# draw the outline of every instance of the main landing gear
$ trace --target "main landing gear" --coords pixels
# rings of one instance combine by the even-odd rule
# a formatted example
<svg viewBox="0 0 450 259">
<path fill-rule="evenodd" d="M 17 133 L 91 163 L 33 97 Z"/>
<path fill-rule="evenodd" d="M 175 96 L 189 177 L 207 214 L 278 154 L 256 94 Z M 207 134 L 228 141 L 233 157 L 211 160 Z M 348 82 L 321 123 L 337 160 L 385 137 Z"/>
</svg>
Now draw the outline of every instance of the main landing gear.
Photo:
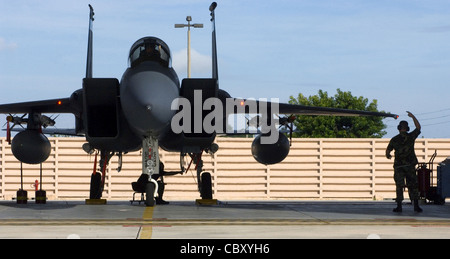
<svg viewBox="0 0 450 259">
<path fill-rule="evenodd" d="M 100 171 L 97 171 L 97 158 L 99 153 L 97 151 L 95 154 L 95 158 L 93 172 L 91 176 L 90 191 L 90 200 L 92 201 L 101 199 L 104 188 L 106 175 L 106 170 L 108 165 L 111 158 L 114 154 L 113 152 L 104 151 L 100 151 L 100 159 L 99 163 L 100 167 Z"/>
<path fill-rule="evenodd" d="M 191 157 L 191 161 L 186 171 L 189 170 L 193 163 L 195 164 L 195 169 L 197 173 L 197 178 L 198 190 L 202 199 L 195 200 L 197 204 L 217 204 L 217 200 L 213 200 L 212 181 L 211 173 L 207 172 L 203 172 L 203 166 L 202 153 L 191 153 L 187 154 L 180 154 L 180 162 L 184 161 L 184 156 L 188 155 Z"/>
</svg>

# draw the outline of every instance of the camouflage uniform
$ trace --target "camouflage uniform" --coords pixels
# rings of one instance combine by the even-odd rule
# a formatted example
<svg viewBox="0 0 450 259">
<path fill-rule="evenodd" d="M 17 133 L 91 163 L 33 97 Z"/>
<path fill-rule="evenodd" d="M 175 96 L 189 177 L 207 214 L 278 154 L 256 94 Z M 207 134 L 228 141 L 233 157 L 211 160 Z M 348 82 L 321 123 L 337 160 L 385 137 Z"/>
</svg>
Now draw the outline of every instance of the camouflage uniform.
<svg viewBox="0 0 450 259">
<path fill-rule="evenodd" d="M 402 132 L 393 138 L 391 140 L 387 148 L 389 152 L 395 149 L 394 174 L 394 180 L 396 184 L 396 192 L 397 196 L 396 201 L 399 202 L 403 201 L 403 189 L 405 186 L 405 179 L 406 181 L 406 186 L 408 189 L 409 195 L 411 200 L 416 200 L 419 198 L 418 189 L 418 182 L 416 173 L 415 166 L 418 162 L 414 149 L 415 140 L 421 132 L 417 129 L 416 129 L 410 133 Z"/>
</svg>

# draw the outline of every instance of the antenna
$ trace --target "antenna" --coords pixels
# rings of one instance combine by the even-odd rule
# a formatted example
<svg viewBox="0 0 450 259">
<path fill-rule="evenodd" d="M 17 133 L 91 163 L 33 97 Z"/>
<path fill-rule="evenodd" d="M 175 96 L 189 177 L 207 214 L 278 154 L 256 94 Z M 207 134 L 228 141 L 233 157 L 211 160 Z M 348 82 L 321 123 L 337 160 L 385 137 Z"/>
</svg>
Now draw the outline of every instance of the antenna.
<svg viewBox="0 0 450 259">
<path fill-rule="evenodd" d="M 216 79 L 218 82 L 218 70 L 217 51 L 216 38 L 215 19 L 215 8 L 217 7 L 217 3 L 215 2 L 214 2 L 210 5 L 209 9 L 211 13 L 212 31 L 212 78 Z"/>
<path fill-rule="evenodd" d="M 86 69 L 86 78 L 91 78 L 93 77 L 92 73 L 93 53 L 93 30 L 92 30 L 94 18 L 95 13 L 94 12 L 93 7 L 89 4 L 90 11 L 89 20 L 88 40 L 87 54 Z"/>
</svg>

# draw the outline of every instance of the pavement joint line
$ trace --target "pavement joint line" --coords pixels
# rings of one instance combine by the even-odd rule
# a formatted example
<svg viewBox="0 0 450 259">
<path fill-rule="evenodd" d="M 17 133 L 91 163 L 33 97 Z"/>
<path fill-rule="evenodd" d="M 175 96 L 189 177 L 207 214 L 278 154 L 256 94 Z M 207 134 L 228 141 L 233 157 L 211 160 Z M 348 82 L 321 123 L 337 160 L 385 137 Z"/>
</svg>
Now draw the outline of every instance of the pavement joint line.
<svg viewBox="0 0 450 259">
<path fill-rule="evenodd" d="M 245 226 L 276 225 L 364 225 L 397 225 L 420 226 L 450 226 L 450 220 L 436 220 L 398 219 L 161 219 L 144 218 L 140 219 L 0 219 L 0 226 L 23 226 L 40 225 L 53 226 L 76 225 L 100 225 L 109 226 L 113 225 L 132 226 L 137 226 L 141 227 L 147 231 L 151 231 L 151 227 L 184 226 L 201 225 L 220 226 L 247 225 Z"/>
</svg>

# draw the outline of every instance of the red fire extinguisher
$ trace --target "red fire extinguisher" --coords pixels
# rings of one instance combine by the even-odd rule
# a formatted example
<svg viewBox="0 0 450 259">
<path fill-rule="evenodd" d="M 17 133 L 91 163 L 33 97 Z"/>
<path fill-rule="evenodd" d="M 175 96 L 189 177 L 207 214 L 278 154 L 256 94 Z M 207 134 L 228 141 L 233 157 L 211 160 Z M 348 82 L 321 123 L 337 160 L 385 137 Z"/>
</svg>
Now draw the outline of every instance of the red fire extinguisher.
<svg viewBox="0 0 450 259">
<path fill-rule="evenodd" d="M 35 185 L 34 183 L 35 189 L 35 191 L 38 191 L 39 184 L 38 180 L 35 180 Z"/>
</svg>

